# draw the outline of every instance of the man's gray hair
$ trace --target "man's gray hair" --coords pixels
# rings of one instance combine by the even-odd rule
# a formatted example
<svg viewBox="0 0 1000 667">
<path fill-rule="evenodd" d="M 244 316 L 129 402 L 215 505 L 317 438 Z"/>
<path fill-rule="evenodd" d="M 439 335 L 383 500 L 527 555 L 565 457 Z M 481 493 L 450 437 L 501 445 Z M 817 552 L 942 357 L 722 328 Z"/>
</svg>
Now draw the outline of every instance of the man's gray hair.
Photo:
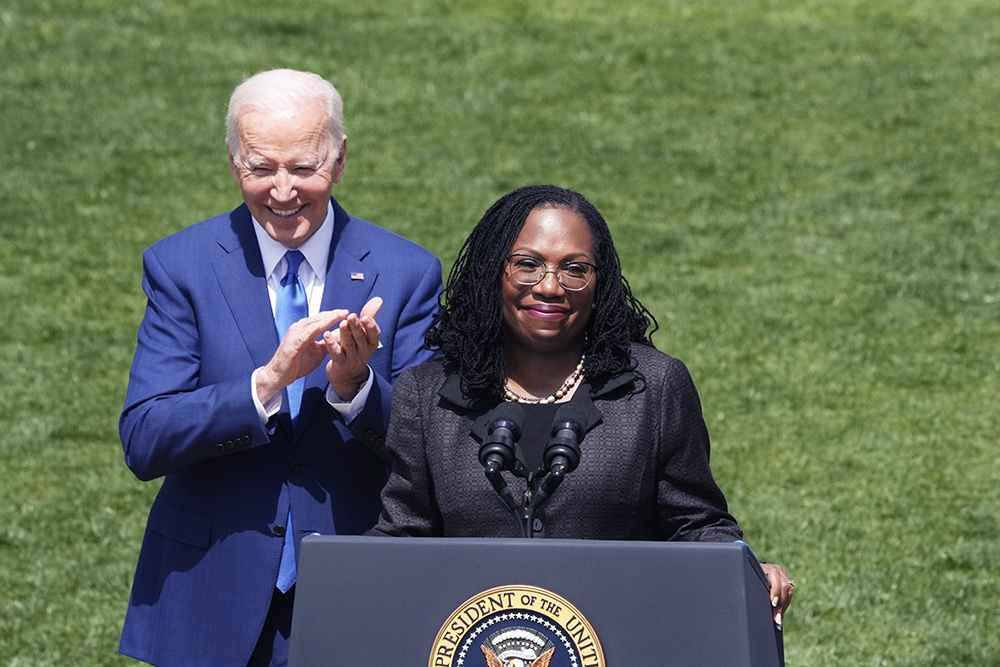
<svg viewBox="0 0 1000 667">
<path fill-rule="evenodd" d="M 238 125 L 240 115 L 249 108 L 276 115 L 290 114 L 296 111 L 304 104 L 317 100 L 323 101 L 327 109 L 330 144 L 334 159 L 339 158 L 343 128 L 343 107 L 341 95 L 332 84 L 317 74 L 287 69 L 276 69 L 256 74 L 248 78 L 235 89 L 230 99 L 226 120 L 226 143 L 229 153 L 236 159 L 240 159 L 241 147 Z"/>
</svg>

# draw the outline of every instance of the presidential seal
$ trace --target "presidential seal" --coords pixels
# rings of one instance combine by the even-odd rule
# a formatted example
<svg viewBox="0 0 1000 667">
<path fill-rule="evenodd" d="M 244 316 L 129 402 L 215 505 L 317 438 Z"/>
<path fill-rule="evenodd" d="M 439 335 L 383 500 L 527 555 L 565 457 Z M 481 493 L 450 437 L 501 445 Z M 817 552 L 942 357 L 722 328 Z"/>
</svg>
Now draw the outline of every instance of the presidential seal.
<svg viewBox="0 0 1000 667">
<path fill-rule="evenodd" d="M 436 637 L 427 667 L 606 667 L 599 640 L 590 624 L 577 608 L 553 592 L 536 587 L 512 585 L 493 588 L 474 596 L 462 604 L 445 622 Z"/>
</svg>

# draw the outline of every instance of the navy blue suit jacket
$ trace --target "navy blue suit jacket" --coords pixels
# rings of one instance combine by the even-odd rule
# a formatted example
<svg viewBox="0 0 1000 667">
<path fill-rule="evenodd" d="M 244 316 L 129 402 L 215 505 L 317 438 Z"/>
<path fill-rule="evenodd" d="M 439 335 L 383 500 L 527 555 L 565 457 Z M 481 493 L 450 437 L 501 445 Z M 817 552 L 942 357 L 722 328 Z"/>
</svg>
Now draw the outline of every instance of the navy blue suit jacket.
<svg viewBox="0 0 1000 667">
<path fill-rule="evenodd" d="M 262 425 L 251 395 L 251 373 L 270 359 L 278 345 L 260 252 L 246 205 L 186 228 L 151 246 L 144 254 L 143 288 L 148 298 L 119 427 L 127 466 L 142 480 L 164 478 L 147 523 L 120 646 L 123 653 L 157 665 L 245 665 L 261 630 L 275 583 L 283 540 L 280 534 L 291 508 L 297 542 L 306 533 L 360 534 L 375 524 L 380 508 L 379 493 L 387 476 L 384 447 L 393 380 L 406 368 L 433 356 L 421 347 L 441 290 L 441 262 L 414 243 L 348 214 L 334 201 L 334 232 L 321 309 L 345 308 L 357 313 L 373 295 L 385 300 L 377 316 L 383 344 L 369 362 L 376 379 L 364 410 L 349 426 L 325 400 L 325 362 L 308 376 L 295 432 L 286 407 Z"/>
</svg>

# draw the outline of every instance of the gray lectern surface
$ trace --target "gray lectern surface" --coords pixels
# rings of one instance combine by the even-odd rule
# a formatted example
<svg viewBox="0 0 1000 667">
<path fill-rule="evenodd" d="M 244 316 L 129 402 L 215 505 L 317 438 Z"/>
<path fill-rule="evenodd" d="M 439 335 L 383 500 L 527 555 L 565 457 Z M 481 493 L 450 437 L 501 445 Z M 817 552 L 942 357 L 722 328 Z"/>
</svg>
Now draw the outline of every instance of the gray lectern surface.
<svg viewBox="0 0 1000 667">
<path fill-rule="evenodd" d="M 514 664 L 539 667 L 642 667 L 647 666 L 708 667 L 777 667 L 783 665 L 782 636 L 773 625 L 765 576 L 747 547 L 739 543 L 678 543 L 526 539 L 385 538 L 314 536 L 303 539 L 299 562 L 290 662 L 294 667 L 374 665 L 380 667 L 491 667 Z"/>
</svg>

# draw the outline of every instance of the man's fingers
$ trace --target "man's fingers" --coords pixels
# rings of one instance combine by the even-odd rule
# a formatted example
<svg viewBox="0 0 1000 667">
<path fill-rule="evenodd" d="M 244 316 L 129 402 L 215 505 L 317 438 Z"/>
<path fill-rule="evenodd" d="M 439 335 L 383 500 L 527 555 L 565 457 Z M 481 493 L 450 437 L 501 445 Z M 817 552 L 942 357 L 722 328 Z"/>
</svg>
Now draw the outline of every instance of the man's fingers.
<svg viewBox="0 0 1000 667">
<path fill-rule="evenodd" d="M 371 318 L 373 321 L 376 316 L 383 303 L 382 298 L 376 296 L 369 300 L 362 309 L 361 314 L 362 320 L 366 317 Z"/>
<path fill-rule="evenodd" d="M 356 342 L 355 338 L 361 334 L 361 325 L 355 316 L 352 316 L 340 323 L 340 341 L 342 346 L 347 347 L 356 347 Z"/>
<path fill-rule="evenodd" d="M 383 304 L 382 297 L 373 297 L 363 307 L 360 316 L 344 310 L 328 311 L 330 317 L 319 318 L 327 313 L 321 313 L 315 316 L 317 327 L 328 322 L 331 327 L 339 321 L 339 326 L 324 332 L 321 328 L 317 333 L 317 337 L 322 331 L 323 343 L 331 357 L 340 357 L 345 361 L 344 355 L 354 356 L 355 352 L 359 352 L 363 355 L 365 364 L 379 343 L 381 331 L 374 318 Z"/>
<path fill-rule="evenodd" d="M 308 319 L 309 323 L 308 327 L 311 332 L 315 332 L 314 338 L 318 338 L 323 332 L 329 329 L 338 322 L 349 316 L 350 312 L 345 309 L 337 309 L 333 310 L 320 312 Z"/>
<path fill-rule="evenodd" d="M 379 343 L 381 333 L 378 324 L 373 320 L 365 323 L 365 333 L 366 343 L 373 348 L 377 347 Z"/>
<path fill-rule="evenodd" d="M 291 326 L 286 336 L 294 336 L 293 340 L 297 343 L 296 347 L 301 347 L 318 340 L 325 332 L 349 315 L 349 311 L 345 309 L 338 309 L 329 311 L 324 311 L 298 321 Z"/>
</svg>

